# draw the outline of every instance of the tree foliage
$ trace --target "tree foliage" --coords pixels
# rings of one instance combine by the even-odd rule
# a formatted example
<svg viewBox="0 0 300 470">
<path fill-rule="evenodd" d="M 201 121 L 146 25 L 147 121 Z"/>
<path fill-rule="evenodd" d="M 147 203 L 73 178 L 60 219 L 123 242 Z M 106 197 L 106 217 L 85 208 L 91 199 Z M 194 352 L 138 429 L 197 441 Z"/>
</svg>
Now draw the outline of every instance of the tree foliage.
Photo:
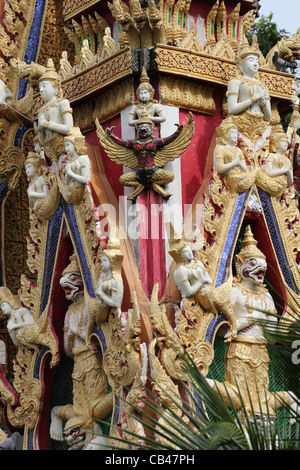
<svg viewBox="0 0 300 470">
<path fill-rule="evenodd" d="M 272 12 L 267 16 L 262 15 L 254 24 L 251 31 L 250 36 L 256 35 L 260 49 L 263 55 L 266 56 L 272 47 L 275 46 L 280 39 L 289 37 L 291 35 L 284 29 L 278 29 L 277 24 L 273 20 L 273 14 Z"/>
</svg>

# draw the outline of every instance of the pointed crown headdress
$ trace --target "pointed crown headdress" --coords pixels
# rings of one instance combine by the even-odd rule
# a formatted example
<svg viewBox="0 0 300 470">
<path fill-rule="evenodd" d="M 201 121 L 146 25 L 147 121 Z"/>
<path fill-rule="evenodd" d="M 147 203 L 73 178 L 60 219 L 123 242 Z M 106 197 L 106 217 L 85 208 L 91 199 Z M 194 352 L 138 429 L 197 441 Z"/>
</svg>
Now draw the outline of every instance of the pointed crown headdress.
<svg viewBox="0 0 300 470">
<path fill-rule="evenodd" d="M 61 83 L 61 79 L 54 66 L 54 65 L 52 58 L 48 59 L 47 66 L 43 74 L 39 77 L 39 82 L 46 81 L 50 82 L 54 87 L 59 87 L 60 89 Z"/>
<path fill-rule="evenodd" d="M 18 296 L 12 294 L 12 293 L 9 288 L 8 288 L 4 286 L 2 287 L 0 287 L 0 307 L 2 303 L 6 302 L 14 309 L 16 309 L 20 307 L 20 303 L 18 300 Z"/>
<path fill-rule="evenodd" d="M 187 242 L 183 240 L 183 238 L 179 236 L 175 229 L 173 224 L 171 222 L 166 224 L 166 227 L 168 231 L 169 239 L 169 253 L 177 264 L 182 264 L 184 261 L 182 255 L 182 251 L 185 247 L 189 246 Z"/>
<path fill-rule="evenodd" d="M 67 135 L 64 139 L 65 142 L 71 142 L 74 146 L 75 151 L 80 155 L 83 155 L 87 153 L 87 150 L 85 138 L 81 131 L 79 127 L 71 127 Z"/>
<path fill-rule="evenodd" d="M 150 100 L 152 100 L 154 95 L 154 89 L 150 83 L 150 79 L 149 78 L 145 67 L 143 67 L 142 70 L 140 80 L 140 84 L 137 89 L 137 96 L 139 92 L 139 90 L 145 89 L 149 91 L 150 95 Z"/>
<path fill-rule="evenodd" d="M 28 164 L 32 164 L 36 169 L 37 170 L 39 170 L 42 164 L 43 165 L 45 163 L 43 158 L 37 153 L 36 152 L 30 151 L 27 156 L 25 160 L 24 165 Z"/>
<path fill-rule="evenodd" d="M 281 139 L 288 139 L 287 135 L 286 134 L 283 129 L 281 123 L 277 125 L 272 127 L 272 129 L 269 138 L 269 149 L 271 153 L 276 153 L 277 149 L 278 149 L 278 145 Z"/>
<path fill-rule="evenodd" d="M 122 280 L 121 269 L 122 269 L 123 255 L 120 249 L 120 242 L 119 238 L 111 236 L 108 241 L 106 249 L 103 250 L 103 255 L 107 256 L 109 258 L 111 265 L 111 269 L 113 276 L 117 279 Z"/>
<path fill-rule="evenodd" d="M 68 274 L 75 273 L 81 274 L 81 271 L 79 265 L 77 256 L 75 252 L 70 256 L 69 260 L 70 262 L 64 270 L 62 274 L 62 276 L 64 276 Z"/>
<path fill-rule="evenodd" d="M 243 263 L 246 259 L 251 257 L 260 258 L 266 259 L 266 256 L 259 250 L 257 246 L 257 242 L 254 237 L 250 226 L 248 225 L 246 228 L 244 238 L 242 242 L 242 248 L 239 253 L 235 256 L 236 263 Z"/>
<path fill-rule="evenodd" d="M 147 112 L 146 109 L 143 109 L 140 117 L 137 121 L 135 125 L 136 126 L 140 125 L 141 124 L 149 124 L 153 127 L 154 127 L 154 123 L 150 117 L 149 117 Z"/>
<path fill-rule="evenodd" d="M 227 135 L 229 130 L 232 129 L 238 129 L 236 125 L 231 116 L 223 120 L 220 126 L 216 128 L 217 138 L 217 143 L 227 144 Z"/>
<path fill-rule="evenodd" d="M 236 59 L 237 63 L 243 62 L 244 59 L 249 55 L 255 55 L 260 58 L 260 51 L 256 35 L 253 36 L 252 41 L 252 45 L 250 45 L 248 40 L 245 34 L 243 34 L 241 42 L 239 46 Z"/>
</svg>

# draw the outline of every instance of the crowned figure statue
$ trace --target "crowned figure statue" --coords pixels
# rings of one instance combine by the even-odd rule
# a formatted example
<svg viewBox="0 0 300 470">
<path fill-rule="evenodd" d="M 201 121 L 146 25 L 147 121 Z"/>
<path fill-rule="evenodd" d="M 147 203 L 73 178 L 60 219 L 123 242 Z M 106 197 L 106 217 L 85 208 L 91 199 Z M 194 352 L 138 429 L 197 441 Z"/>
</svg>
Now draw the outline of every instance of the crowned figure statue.
<svg viewBox="0 0 300 470">
<path fill-rule="evenodd" d="M 25 161 L 25 170 L 29 183 L 28 190 L 29 208 L 35 208 L 39 204 L 40 200 L 46 198 L 48 194 L 48 185 L 43 175 L 42 170 L 42 165 L 45 163 L 43 158 L 39 154 L 35 152 L 29 152 Z"/>
<path fill-rule="evenodd" d="M 144 110 L 146 111 L 148 116 L 152 121 L 156 125 L 166 121 L 166 116 L 162 106 L 154 99 L 154 89 L 150 83 L 145 67 L 143 67 L 140 79 L 140 84 L 136 91 L 137 99 L 132 107 L 130 111 L 129 122 L 129 126 L 135 126 L 138 121 L 141 117 Z"/>
<path fill-rule="evenodd" d="M 120 309 L 122 304 L 124 287 L 121 272 L 123 259 L 123 255 L 120 249 L 120 243 L 118 239 L 110 238 L 108 242 L 107 247 L 103 252 L 101 263 L 101 273 L 97 284 L 96 295 L 101 306 L 110 308 L 115 307 Z"/>
<path fill-rule="evenodd" d="M 216 146 L 214 152 L 214 167 L 218 175 L 223 178 L 225 183 L 228 188 L 239 193 L 247 190 L 255 183 L 255 172 L 246 162 L 245 157 L 242 151 L 238 146 L 239 131 L 235 123 L 230 116 L 222 121 L 221 125 L 216 130 L 218 138 L 217 136 Z"/>
<path fill-rule="evenodd" d="M 230 298 L 236 319 L 237 335 L 231 341 L 228 346 L 225 359 L 225 383 L 207 379 L 215 391 L 221 395 L 229 407 L 233 407 L 244 416 L 242 420 L 245 424 L 245 414 L 251 419 L 257 416 L 261 423 L 261 418 L 267 422 L 269 417 L 274 421 L 277 409 L 285 404 L 295 406 L 295 398 L 291 392 L 270 392 L 269 387 L 269 364 L 270 360 L 267 348 L 267 340 L 264 334 L 264 329 L 276 330 L 277 326 L 276 310 L 273 299 L 264 284 L 264 279 L 267 268 L 266 257 L 257 247 L 257 242 L 253 236 L 250 226 L 247 226 L 242 244 L 242 248 L 235 258 L 236 274 L 233 283 Z M 225 341 L 231 336 L 229 331 L 225 335 Z"/>
<path fill-rule="evenodd" d="M 41 145 L 45 151 L 47 158 L 51 161 L 57 161 L 59 156 L 64 152 L 64 138 L 68 133 L 70 128 L 73 127 L 73 120 L 72 109 L 68 100 L 63 98 L 61 86 L 61 78 L 55 69 L 52 59 L 49 58 L 45 72 L 39 77 L 39 88 L 41 97 L 44 99 L 45 103 L 40 109 L 38 115 L 38 134 Z"/>
<path fill-rule="evenodd" d="M 281 196 L 285 190 L 293 185 L 293 171 L 291 166 L 291 162 L 288 156 L 289 146 L 289 140 L 281 125 L 277 125 L 272 127 L 269 139 L 269 148 L 270 152 L 266 159 L 264 167 L 260 169 L 257 175 L 257 185 L 263 189 L 271 196 Z"/>
<path fill-rule="evenodd" d="M 101 445 L 107 441 L 102 435 L 101 425 L 93 420 L 105 419 L 112 409 L 112 399 L 111 394 L 107 394 L 107 379 L 103 369 L 101 360 L 95 349 L 87 342 L 88 311 L 85 304 L 84 291 L 84 286 L 76 253 L 70 257 L 70 262 L 63 272 L 60 283 L 70 304 L 65 316 L 64 327 L 64 350 L 66 355 L 74 359 L 74 366 L 72 375 L 73 383 L 73 403 L 61 406 L 55 406 L 51 412 L 51 419 L 50 434 L 51 438 L 60 441 L 66 439 L 72 449 L 79 449 L 84 448 L 88 450 Z M 67 423 L 65 423 L 63 436 L 63 421 Z"/>
<path fill-rule="evenodd" d="M 227 96 L 228 112 L 233 118 L 240 132 L 247 133 L 252 138 L 263 134 L 268 126 L 271 119 L 271 108 L 269 92 L 266 86 L 257 76 L 259 65 L 260 52 L 256 36 L 253 37 L 251 47 L 245 35 L 243 35 L 238 51 L 236 60 L 239 68 L 239 73 L 236 78 L 231 79 L 228 84 L 227 91 Z"/>
</svg>

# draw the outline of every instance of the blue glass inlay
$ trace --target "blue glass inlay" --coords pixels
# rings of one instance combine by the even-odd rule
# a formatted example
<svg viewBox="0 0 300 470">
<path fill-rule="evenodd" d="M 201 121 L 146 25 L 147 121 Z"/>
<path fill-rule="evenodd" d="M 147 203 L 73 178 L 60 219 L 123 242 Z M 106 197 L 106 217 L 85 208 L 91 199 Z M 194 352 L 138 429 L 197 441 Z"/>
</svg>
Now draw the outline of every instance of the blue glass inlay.
<svg viewBox="0 0 300 470">
<path fill-rule="evenodd" d="M 211 343 L 212 343 L 215 335 L 215 332 L 220 323 L 225 322 L 227 321 L 226 317 L 222 314 L 219 314 L 217 318 L 215 317 L 213 318 L 208 326 L 206 333 L 205 340 L 210 342 Z"/>
<path fill-rule="evenodd" d="M 24 122 L 22 126 L 19 127 L 17 131 L 15 136 L 14 145 L 19 148 L 21 148 L 22 144 L 22 139 L 23 141 L 24 134 L 28 129 L 32 128 L 32 124 L 25 122 Z"/>
<path fill-rule="evenodd" d="M 234 212 L 223 251 L 216 282 L 216 286 L 219 286 L 225 281 L 227 272 L 230 267 L 231 259 L 235 246 L 235 241 L 238 235 L 240 226 L 242 222 L 242 218 L 245 210 L 245 205 L 248 198 L 249 192 L 238 194 L 236 205 Z"/>
<path fill-rule="evenodd" d="M 34 429 L 30 429 L 26 432 L 28 432 L 28 443 L 29 443 L 27 451 L 28 450 L 35 450 L 33 445 L 34 439 Z"/>
<path fill-rule="evenodd" d="M 101 328 L 97 328 L 97 326 L 95 326 L 93 330 L 93 334 L 94 332 L 99 338 L 103 346 L 104 352 L 107 348 L 107 345 L 105 336 L 103 330 Z"/>
<path fill-rule="evenodd" d="M 4 182 L 0 184 L 0 206 L 2 210 L 2 206 L 5 196 L 7 195 L 8 189 L 8 183 L 9 182 L 5 181 Z M 1 265 L 0 274 L 0 285 L 2 286 L 4 285 L 2 267 L 2 256 L 3 254 L 1 249 L 0 254 L 0 267 Z M 3 212 L 1 209 L 0 216 L 0 238 L 1 236 L 0 242 L 2 246 L 2 228 L 3 222 L 2 218 L 3 214 Z"/>
<path fill-rule="evenodd" d="M 42 346 L 39 351 L 39 353 L 37 357 L 34 365 L 34 368 L 33 377 L 39 380 L 40 376 L 41 363 L 44 356 L 49 350 L 49 348 L 45 346 Z"/>
<path fill-rule="evenodd" d="M 24 61 L 29 64 L 35 61 L 37 56 L 38 49 L 40 38 L 40 32 L 42 24 L 45 6 L 47 2 L 46 0 L 36 0 L 36 5 L 30 32 L 28 41 L 24 57 Z M 25 96 L 28 83 L 25 79 L 20 79 L 18 94 L 18 100 Z"/>
<path fill-rule="evenodd" d="M 257 188 L 260 199 L 264 213 L 265 218 L 275 251 L 282 273 L 287 284 L 296 294 L 298 292 L 292 273 L 289 267 L 289 264 L 287 259 L 278 224 L 272 205 L 269 195 L 259 188 Z"/>
<path fill-rule="evenodd" d="M 60 231 L 62 222 L 62 216 L 63 212 L 61 207 L 59 207 L 53 216 L 49 220 L 46 249 L 45 258 L 44 268 L 43 283 L 43 287 L 41 296 L 42 302 L 41 300 L 40 316 L 45 309 L 48 303 L 52 282 L 53 273 L 55 266 L 57 249 L 60 235 Z"/>
<path fill-rule="evenodd" d="M 86 287 L 91 296 L 95 298 L 95 294 L 90 272 L 81 239 L 74 209 L 72 205 L 66 203 L 66 201 L 61 197 L 61 204 L 65 213 L 75 247 L 79 260 Z"/>
<path fill-rule="evenodd" d="M 119 411 L 120 403 L 120 399 L 117 397 L 116 396 L 115 410 L 113 422 L 113 424 L 117 424 L 119 418 L 119 414 L 120 410 Z"/>
</svg>

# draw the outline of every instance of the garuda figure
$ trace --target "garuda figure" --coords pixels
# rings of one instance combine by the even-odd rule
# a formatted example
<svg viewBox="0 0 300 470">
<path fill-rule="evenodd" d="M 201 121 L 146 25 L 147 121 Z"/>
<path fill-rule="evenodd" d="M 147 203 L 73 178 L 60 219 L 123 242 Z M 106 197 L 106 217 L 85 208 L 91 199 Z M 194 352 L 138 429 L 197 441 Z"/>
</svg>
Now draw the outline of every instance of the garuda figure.
<svg viewBox="0 0 300 470">
<path fill-rule="evenodd" d="M 103 147 L 110 159 L 133 170 L 124 174 L 120 178 L 120 183 L 126 186 L 135 187 L 134 193 L 127 198 L 133 200 L 142 192 L 145 187 L 152 187 L 154 191 L 166 198 L 172 196 L 162 187 L 174 180 L 173 173 L 162 168 L 168 163 L 181 155 L 189 144 L 194 132 L 194 123 L 191 113 L 186 126 L 178 125 L 178 129 L 170 136 L 165 138 L 158 138 L 153 136 L 154 123 L 148 116 L 146 111 L 144 110 L 140 118 L 136 123 L 137 138 L 131 140 L 125 141 L 119 138 L 112 133 L 112 128 L 107 128 L 105 132 L 97 119 L 96 122 L 97 134 Z"/>
</svg>

